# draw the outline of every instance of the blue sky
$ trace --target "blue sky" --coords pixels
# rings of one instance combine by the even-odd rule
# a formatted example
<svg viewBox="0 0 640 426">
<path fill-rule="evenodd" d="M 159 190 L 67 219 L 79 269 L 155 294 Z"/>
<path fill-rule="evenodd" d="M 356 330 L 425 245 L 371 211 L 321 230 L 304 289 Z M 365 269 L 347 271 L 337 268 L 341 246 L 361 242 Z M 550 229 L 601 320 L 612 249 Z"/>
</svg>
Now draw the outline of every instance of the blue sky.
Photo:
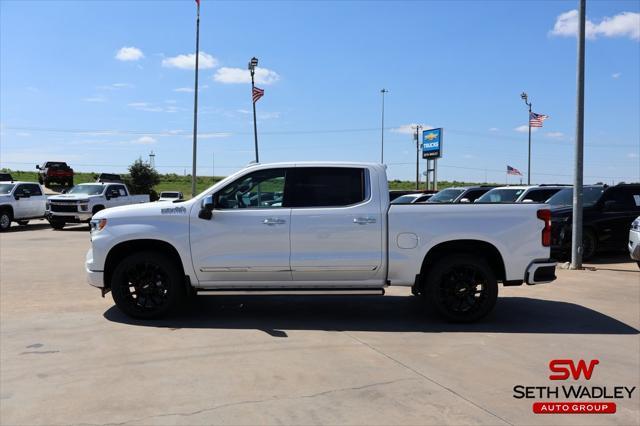
<svg viewBox="0 0 640 426">
<path fill-rule="evenodd" d="M 257 105 L 261 161 L 318 160 L 380 161 L 380 88 L 386 88 L 385 160 L 391 178 L 413 179 L 415 171 L 415 145 L 407 129 L 414 123 L 445 128 L 444 156 L 439 162 L 439 179 L 504 182 L 506 164 L 527 172 L 527 134 L 517 130 L 527 122 L 527 110 L 518 94 L 526 89 L 536 111 L 551 116 L 533 135 L 532 182 L 570 182 L 573 169 L 573 138 L 575 133 L 576 51 L 574 1 L 276 2 L 202 1 L 198 175 L 227 175 L 254 159 L 250 91 L 245 69 L 249 57 L 260 58 L 259 85 L 266 93 Z M 78 171 L 124 171 L 134 159 L 156 152 L 156 166 L 161 172 L 190 173 L 196 9 L 195 1 L 1 1 L 0 9 L 0 166 L 31 171 L 35 164 L 46 160 L 66 160 Z M 640 1 L 599 1 L 587 0 L 588 33 L 586 73 L 585 182 L 640 181 Z"/>
</svg>

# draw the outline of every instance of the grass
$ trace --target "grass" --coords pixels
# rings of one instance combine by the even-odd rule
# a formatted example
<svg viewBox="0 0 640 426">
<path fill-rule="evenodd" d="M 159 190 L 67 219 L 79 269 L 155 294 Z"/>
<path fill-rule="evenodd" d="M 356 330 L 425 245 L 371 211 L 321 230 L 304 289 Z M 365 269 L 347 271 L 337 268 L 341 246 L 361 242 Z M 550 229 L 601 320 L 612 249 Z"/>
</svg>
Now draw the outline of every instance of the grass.
<svg viewBox="0 0 640 426">
<path fill-rule="evenodd" d="M 186 199 L 191 197 L 191 177 L 174 174 L 160 174 L 161 181 L 154 189 L 159 193 L 162 191 L 179 191 L 183 193 Z M 198 194 L 217 182 L 224 178 L 220 176 L 198 176 L 196 183 L 196 191 Z M 27 171 L 16 171 L 4 169 L 2 171 L 10 172 L 15 180 L 37 182 L 37 172 Z M 411 190 L 415 189 L 415 181 L 390 180 L 389 183 L 389 188 L 393 190 Z M 82 183 L 95 182 L 96 173 L 76 172 L 74 178 L 74 184 Z M 449 187 L 460 186 L 478 185 L 479 183 L 458 181 L 438 181 L 438 188 L 441 190 Z M 421 190 L 425 188 L 425 183 L 422 181 L 420 186 Z"/>
</svg>

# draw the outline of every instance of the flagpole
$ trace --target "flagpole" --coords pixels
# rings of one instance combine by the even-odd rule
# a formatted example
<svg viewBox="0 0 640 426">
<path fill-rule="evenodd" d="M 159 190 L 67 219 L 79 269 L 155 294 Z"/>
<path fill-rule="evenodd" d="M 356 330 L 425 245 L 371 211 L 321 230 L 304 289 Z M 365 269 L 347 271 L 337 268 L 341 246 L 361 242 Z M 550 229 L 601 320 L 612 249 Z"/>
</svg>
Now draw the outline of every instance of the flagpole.
<svg viewBox="0 0 640 426">
<path fill-rule="evenodd" d="M 532 108 L 531 103 L 528 103 L 528 108 L 529 106 L 528 113 L 529 111 L 528 124 L 528 165 L 527 184 L 530 185 L 531 183 L 531 114 Z"/>
<path fill-rule="evenodd" d="M 198 100 L 198 79 L 199 57 L 199 36 L 200 14 L 200 0 L 196 0 L 197 6 L 196 36 L 195 72 L 194 108 L 193 144 L 192 153 L 193 156 L 192 161 L 192 173 L 191 194 L 194 198 L 196 194 L 196 170 L 197 148 L 197 122 Z"/>
<path fill-rule="evenodd" d="M 253 115 L 254 135 L 255 157 L 255 162 L 259 164 L 258 141 L 257 130 L 256 107 L 256 101 L 254 97 L 255 84 L 254 79 L 255 69 L 258 64 L 258 59 L 254 57 L 250 61 L 248 67 L 250 71 L 252 91 L 251 92 L 252 97 Z"/>
</svg>

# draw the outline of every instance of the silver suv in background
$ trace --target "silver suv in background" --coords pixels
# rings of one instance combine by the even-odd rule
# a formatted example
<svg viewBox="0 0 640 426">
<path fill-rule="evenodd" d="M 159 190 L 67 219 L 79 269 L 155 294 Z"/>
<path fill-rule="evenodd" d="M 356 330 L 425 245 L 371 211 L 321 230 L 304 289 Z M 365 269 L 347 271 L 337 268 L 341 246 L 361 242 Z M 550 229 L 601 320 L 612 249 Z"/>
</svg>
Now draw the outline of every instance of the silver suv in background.
<svg viewBox="0 0 640 426">
<path fill-rule="evenodd" d="M 537 185 L 535 186 L 508 186 L 493 188 L 475 201 L 479 203 L 513 203 L 528 202 L 543 203 L 560 190 L 569 187 L 565 185 Z"/>
</svg>

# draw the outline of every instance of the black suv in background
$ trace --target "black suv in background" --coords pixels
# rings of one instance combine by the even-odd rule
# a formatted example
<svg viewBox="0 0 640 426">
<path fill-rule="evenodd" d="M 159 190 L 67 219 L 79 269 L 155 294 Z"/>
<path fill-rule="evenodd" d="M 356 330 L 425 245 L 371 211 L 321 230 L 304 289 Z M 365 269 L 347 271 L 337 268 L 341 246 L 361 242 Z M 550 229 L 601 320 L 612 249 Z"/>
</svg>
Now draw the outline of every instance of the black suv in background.
<svg viewBox="0 0 640 426">
<path fill-rule="evenodd" d="M 640 215 L 640 184 L 619 184 L 614 186 L 600 185 L 589 185 L 584 187 L 583 194 L 583 259 L 587 260 L 593 257 L 599 250 L 626 250 L 630 226 L 634 219 Z M 552 211 L 552 231 L 551 256 L 557 259 L 564 259 L 570 254 L 571 248 L 572 207 L 573 188 L 564 188 L 546 201 Z"/>
</svg>

